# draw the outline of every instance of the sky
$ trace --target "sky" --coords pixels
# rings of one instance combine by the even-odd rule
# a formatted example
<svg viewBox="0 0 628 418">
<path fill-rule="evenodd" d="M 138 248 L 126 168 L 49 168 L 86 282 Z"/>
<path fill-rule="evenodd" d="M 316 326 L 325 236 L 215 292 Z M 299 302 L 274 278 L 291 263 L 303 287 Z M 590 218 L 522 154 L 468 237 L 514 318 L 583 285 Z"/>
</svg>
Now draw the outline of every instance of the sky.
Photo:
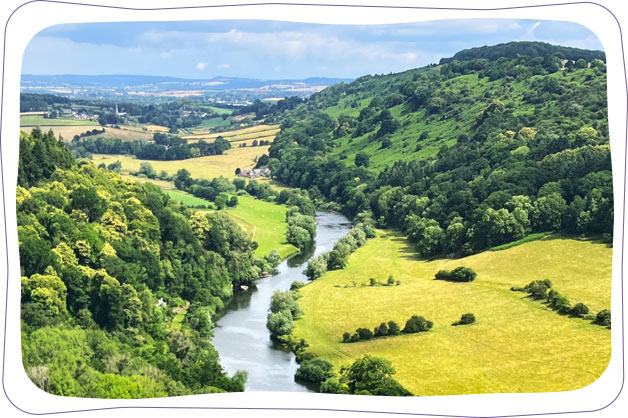
<svg viewBox="0 0 628 418">
<path fill-rule="evenodd" d="M 355 78 L 365 74 L 378 74 L 403 71 L 436 62 L 462 49 L 513 41 L 542 41 L 560 45 L 589 49 L 603 49 L 597 37 L 584 26 L 568 22 L 533 20 L 494 19 L 463 19 L 384 25 L 329 25 L 271 21 L 236 20 L 172 22 L 124 22 L 68 24 L 51 26 L 38 33 L 29 43 L 24 53 L 22 74 L 79 74 L 90 75 L 113 74 L 155 75 L 199 79 L 206 79 L 218 76 L 243 77 L 262 79 L 298 79 L 310 77 L 330 77 Z"/>
</svg>

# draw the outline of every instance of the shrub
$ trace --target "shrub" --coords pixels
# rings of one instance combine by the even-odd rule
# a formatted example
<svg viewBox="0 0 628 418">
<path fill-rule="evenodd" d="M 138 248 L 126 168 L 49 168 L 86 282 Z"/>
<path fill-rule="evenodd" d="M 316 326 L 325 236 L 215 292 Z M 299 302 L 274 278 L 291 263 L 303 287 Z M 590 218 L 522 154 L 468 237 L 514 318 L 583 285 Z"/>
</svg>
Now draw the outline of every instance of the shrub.
<svg viewBox="0 0 628 418">
<path fill-rule="evenodd" d="M 388 324 L 388 335 L 392 336 L 397 335 L 401 334 L 401 330 L 399 326 L 396 322 L 392 321 L 389 321 Z"/>
<path fill-rule="evenodd" d="M 524 287 L 525 291 L 535 300 L 546 299 L 548 298 L 548 291 L 551 287 L 551 282 L 547 279 L 541 280 L 534 281 L 530 283 Z"/>
<path fill-rule="evenodd" d="M 349 332 L 345 332 L 343 335 L 343 339 L 342 341 L 344 342 L 348 342 L 350 340 L 351 334 Z"/>
<path fill-rule="evenodd" d="M 333 365 L 329 361 L 319 358 L 314 358 L 314 359 L 303 361 L 294 376 L 298 379 L 310 382 L 320 383 L 332 376 Z"/>
<path fill-rule="evenodd" d="M 578 303 L 571 309 L 570 314 L 575 317 L 582 318 L 589 313 L 589 309 L 585 304 L 581 303 Z"/>
<path fill-rule="evenodd" d="M 611 326 L 611 314 L 609 310 L 605 309 L 601 311 L 596 315 L 595 323 L 599 324 L 600 325 L 606 326 L 610 328 Z"/>
<path fill-rule="evenodd" d="M 297 290 L 301 288 L 305 285 L 305 283 L 301 281 L 295 281 L 291 283 L 290 290 L 293 291 Z"/>
<path fill-rule="evenodd" d="M 387 336 L 389 331 L 389 329 L 386 323 L 384 322 L 382 322 L 379 326 L 375 328 L 374 332 L 374 336 L 376 337 Z"/>
<path fill-rule="evenodd" d="M 441 270 L 435 274 L 435 280 L 442 280 L 460 282 L 471 282 L 476 278 L 477 274 L 471 269 L 463 266 L 455 268 L 454 270 Z"/>
<path fill-rule="evenodd" d="M 552 289 L 549 292 L 547 300 L 550 307 L 554 310 L 559 311 L 564 310 L 565 307 L 569 307 L 570 303 L 568 299 L 560 294 L 556 291 Z"/>
<path fill-rule="evenodd" d="M 476 320 L 474 314 L 470 313 L 467 313 L 462 315 L 460 320 L 451 324 L 454 326 L 461 325 L 465 325 L 475 323 Z"/>
<path fill-rule="evenodd" d="M 373 333 L 370 329 L 366 328 L 358 328 L 355 332 L 359 335 L 359 339 L 364 340 L 370 339 L 373 337 Z"/>
<path fill-rule="evenodd" d="M 390 274 L 387 281 L 387 285 L 389 286 L 393 286 L 395 283 L 394 277 L 391 275 Z"/>
<path fill-rule="evenodd" d="M 427 320 L 421 316 L 413 315 L 406 323 L 405 328 L 401 331 L 404 333 L 412 333 L 423 332 L 427 331 L 432 328 L 433 324 L 432 322 Z"/>
</svg>

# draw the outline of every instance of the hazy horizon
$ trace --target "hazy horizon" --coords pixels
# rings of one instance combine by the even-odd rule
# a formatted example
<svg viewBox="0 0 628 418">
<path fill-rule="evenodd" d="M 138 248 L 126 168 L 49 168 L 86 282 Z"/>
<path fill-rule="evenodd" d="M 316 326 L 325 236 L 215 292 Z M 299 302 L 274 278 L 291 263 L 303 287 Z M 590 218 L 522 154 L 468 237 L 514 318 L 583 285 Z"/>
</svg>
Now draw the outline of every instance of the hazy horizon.
<svg viewBox="0 0 628 418">
<path fill-rule="evenodd" d="M 395 73 L 431 64 L 464 49 L 515 41 L 539 41 L 563 46 L 602 50 L 602 44 L 591 31 L 579 24 L 557 21 L 501 19 L 460 19 L 384 25 L 334 25 L 271 21 L 239 20 L 176 22 L 125 22 L 66 24 L 52 26 L 41 31 L 31 40 L 24 53 L 22 75 L 145 75 L 191 79 L 209 79 L 217 77 L 231 77 L 269 80 L 282 79 L 302 79 L 314 77 L 339 78 L 356 78 L 365 74 Z"/>
</svg>

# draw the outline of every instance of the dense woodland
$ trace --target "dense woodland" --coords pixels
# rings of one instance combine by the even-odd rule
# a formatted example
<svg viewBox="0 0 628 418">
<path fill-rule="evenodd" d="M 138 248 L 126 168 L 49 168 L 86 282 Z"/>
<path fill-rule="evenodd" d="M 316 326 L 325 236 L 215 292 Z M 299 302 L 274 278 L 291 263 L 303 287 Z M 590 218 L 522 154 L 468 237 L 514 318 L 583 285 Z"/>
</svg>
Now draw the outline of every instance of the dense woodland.
<svg viewBox="0 0 628 418">
<path fill-rule="evenodd" d="M 493 54 L 491 48 L 464 51 L 445 64 L 389 75 L 361 77 L 352 83 L 335 85 L 313 96 L 305 103 L 284 114 L 281 130 L 270 149 L 268 164 L 278 181 L 308 190 L 313 198 L 331 200 L 350 216 L 374 220 L 379 227 L 394 227 L 405 232 L 423 256 L 448 255 L 462 256 L 519 239 L 533 232 L 554 231 L 610 238 L 613 226 L 613 202 L 611 164 L 608 131 L 605 64 L 602 53 L 542 45 L 518 43 L 496 49 L 515 49 L 513 58 L 504 58 L 501 52 Z M 363 144 L 377 149 L 369 154 L 359 151 Z M 571 58 L 584 57 L 563 63 L 566 51 Z M 421 152 L 428 147 L 438 150 L 433 154 Z M 544 54 L 527 56 L 526 52 Z"/>
<path fill-rule="evenodd" d="M 32 134 L 21 133 L 17 197 L 17 209 L 22 281 L 22 318 L 23 362 L 28 375 L 41 388 L 57 395 L 96 397 L 147 397 L 244 390 L 245 372 L 228 378 L 222 370 L 215 350 L 207 338 L 211 335 L 212 318 L 232 294 L 234 285 L 248 284 L 260 277 L 261 271 L 271 271 L 275 266 L 252 255 L 256 246 L 229 217 L 219 214 L 192 214 L 152 185 L 125 181 L 114 172 L 99 169 L 87 161 L 76 161 L 52 132 L 45 134 L 36 129 Z M 173 321 L 175 307 L 188 310 L 183 325 Z"/>
</svg>

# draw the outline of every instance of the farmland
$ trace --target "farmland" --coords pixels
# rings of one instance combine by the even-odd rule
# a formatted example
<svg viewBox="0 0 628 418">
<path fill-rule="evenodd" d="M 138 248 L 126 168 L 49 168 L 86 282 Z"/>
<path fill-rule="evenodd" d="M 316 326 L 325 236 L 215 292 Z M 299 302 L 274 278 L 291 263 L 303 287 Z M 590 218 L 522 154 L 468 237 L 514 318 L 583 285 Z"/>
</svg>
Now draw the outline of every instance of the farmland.
<svg viewBox="0 0 628 418">
<path fill-rule="evenodd" d="M 40 115 L 20 115 L 20 126 L 28 127 L 41 126 L 99 126 L 98 122 L 86 120 L 66 119 L 62 118 L 58 118 L 52 119 L 44 118 Z"/>
<path fill-rule="evenodd" d="M 224 176 L 231 179 L 235 177 L 235 169 L 239 167 L 243 169 L 251 169 L 255 164 L 254 159 L 262 154 L 267 152 L 268 146 L 261 147 L 251 147 L 235 148 L 228 150 L 222 155 L 216 155 L 193 158 L 185 160 L 161 161 L 148 161 L 158 173 L 164 169 L 170 175 L 174 174 L 179 170 L 184 168 L 188 170 L 193 178 L 201 178 L 210 180 L 215 177 Z M 121 160 L 123 173 L 135 172 L 139 170 L 140 164 L 144 161 L 128 155 L 117 155 L 95 154 L 92 161 L 97 165 L 101 163 L 109 164 L 117 160 Z"/>
<path fill-rule="evenodd" d="M 249 196 L 238 196 L 238 206 L 233 208 L 227 208 L 226 213 L 245 224 L 253 225 L 251 238 L 259 244 L 256 254 L 262 256 L 266 255 L 275 248 L 279 253 L 283 259 L 299 251 L 294 246 L 285 242 L 287 226 L 285 214 L 288 208 L 285 206 L 259 200 Z"/>
<path fill-rule="evenodd" d="M 559 315 L 539 302 L 530 300 L 522 293 L 510 291 L 511 286 L 522 286 L 533 280 L 549 278 L 555 288 L 574 302 L 584 302 L 595 313 L 610 306 L 611 249 L 603 244 L 554 236 L 498 252 L 488 251 L 459 260 L 443 259 L 425 261 L 417 258 L 414 250 L 402 235 L 388 231 L 379 231 L 378 236 L 351 255 L 347 269 L 327 273 L 301 290 L 300 304 L 306 314 L 296 324 L 294 335 L 307 341 L 311 352 L 334 362 L 338 368 L 367 353 L 389 359 L 397 371 L 396 379 L 414 393 L 421 395 L 438 395 L 501 392 L 546 392 L 578 389 L 592 383 L 605 369 L 610 357 L 610 331 L 587 321 Z M 341 343 L 343 332 L 362 327 L 372 328 L 384 321 L 394 320 L 402 326 L 412 314 L 422 315 L 434 322 L 434 328 L 426 333 L 389 337 L 348 344 Z M 475 269 L 479 277 L 472 283 L 453 283 L 433 280 L 435 273 L 442 269 L 451 269 L 461 265 Z M 399 286 L 360 286 L 372 277 L 384 283 L 389 275 L 402 282 Z M 450 325 L 464 313 L 473 313 L 478 320 L 474 325 L 454 327 Z"/>
</svg>

